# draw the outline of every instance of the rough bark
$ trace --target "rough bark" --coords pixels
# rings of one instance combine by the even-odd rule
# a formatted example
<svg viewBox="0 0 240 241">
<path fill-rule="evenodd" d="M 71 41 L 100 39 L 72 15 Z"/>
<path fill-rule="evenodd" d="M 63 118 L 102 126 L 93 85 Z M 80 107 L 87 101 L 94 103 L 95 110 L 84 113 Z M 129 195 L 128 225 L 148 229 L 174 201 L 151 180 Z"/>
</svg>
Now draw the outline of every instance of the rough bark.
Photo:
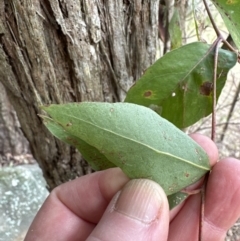
<svg viewBox="0 0 240 241">
<path fill-rule="evenodd" d="M 153 0 L 140 1 L 136 0 L 40 0 L 1 0 L 0 5 L 0 80 L 5 87 L 9 98 L 17 113 L 23 131 L 30 144 L 32 153 L 42 169 L 50 189 L 61 183 L 87 173 L 91 170 L 75 149 L 66 145 L 52 136 L 43 125 L 41 120 L 38 116 L 41 112 L 39 106 L 43 104 L 88 101 L 123 101 L 126 92 L 133 83 L 156 58 L 156 51 L 159 46 L 158 37 L 158 18 L 159 0 Z"/>
<path fill-rule="evenodd" d="M 29 153 L 29 148 L 28 143 L 23 134 L 21 130 L 20 125 L 17 118 L 16 113 L 13 108 L 8 99 L 7 96 L 4 86 L 3 86 L 0 81 L 0 166 L 5 164 L 3 163 L 12 157 L 22 155 Z"/>
</svg>

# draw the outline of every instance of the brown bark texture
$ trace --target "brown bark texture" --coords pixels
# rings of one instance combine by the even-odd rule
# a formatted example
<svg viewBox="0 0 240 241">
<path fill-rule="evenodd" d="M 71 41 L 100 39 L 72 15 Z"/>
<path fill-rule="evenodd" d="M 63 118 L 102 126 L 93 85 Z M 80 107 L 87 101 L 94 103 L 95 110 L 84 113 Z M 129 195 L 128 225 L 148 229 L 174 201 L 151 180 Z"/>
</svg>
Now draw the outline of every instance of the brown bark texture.
<svg viewBox="0 0 240 241">
<path fill-rule="evenodd" d="M 8 99 L 4 86 L 3 86 L 0 81 L 0 167 L 6 162 L 8 162 L 10 158 L 11 159 L 17 156 L 25 155 L 25 154 L 29 153 L 29 148 L 28 143 L 23 134 L 20 127 L 16 113 Z"/>
<path fill-rule="evenodd" d="M 62 183 L 91 171 L 90 167 L 86 164 L 75 148 L 69 146 L 54 138 L 44 126 L 38 115 L 43 113 L 38 106 L 54 103 L 78 102 L 87 101 L 109 102 L 122 101 L 129 87 L 140 77 L 144 70 L 156 60 L 156 52 L 159 47 L 158 32 L 158 20 L 159 0 L 153 0 L 140 1 L 136 0 L 25 0 L 0 0 L 0 79 L 16 112 L 23 131 L 30 144 L 31 151 L 41 168 L 50 189 Z"/>
</svg>

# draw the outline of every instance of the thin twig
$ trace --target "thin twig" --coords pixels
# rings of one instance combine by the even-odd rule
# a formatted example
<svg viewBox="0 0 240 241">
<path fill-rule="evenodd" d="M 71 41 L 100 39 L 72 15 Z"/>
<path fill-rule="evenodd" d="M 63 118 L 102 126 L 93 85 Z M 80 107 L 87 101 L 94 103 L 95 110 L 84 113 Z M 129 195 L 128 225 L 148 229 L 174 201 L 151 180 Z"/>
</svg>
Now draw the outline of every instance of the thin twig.
<svg viewBox="0 0 240 241">
<path fill-rule="evenodd" d="M 215 22 L 213 18 L 210 10 L 206 1 L 207 0 L 203 0 L 203 2 L 205 6 L 206 10 L 210 20 L 215 32 L 216 32 L 217 37 L 222 39 L 222 40 L 224 43 L 228 48 L 230 50 L 236 53 L 238 54 L 236 55 L 239 55 L 238 51 L 230 44 L 224 39 Z"/>
<path fill-rule="evenodd" d="M 220 35 L 217 40 L 214 43 L 215 50 L 214 55 L 214 66 L 213 85 L 213 93 L 212 100 L 213 98 L 212 109 L 212 127 L 211 138 L 215 143 L 216 129 L 216 103 L 217 97 L 216 92 L 217 72 L 218 56 L 218 52 L 219 46 L 222 41 L 222 37 Z M 202 188 L 201 197 L 201 208 L 200 215 L 199 234 L 199 241 L 202 241 L 203 239 L 203 227 L 205 211 L 205 202 L 206 190 L 209 174 L 208 172 L 205 177 L 204 183 Z"/>
<path fill-rule="evenodd" d="M 222 36 L 213 18 L 209 8 L 207 4 L 206 0 L 203 0 L 207 13 L 217 36 L 217 40 L 213 43 L 214 48 L 215 46 L 214 63 L 214 67 L 213 88 L 213 93 L 212 114 L 212 126 L 211 137 L 214 142 L 215 142 L 216 130 L 216 89 L 217 73 L 218 55 L 218 51 L 220 43 L 223 41 L 228 48 L 232 51 L 236 53 L 238 53 L 237 54 L 239 58 L 239 54 L 238 51 L 234 49 L 234 47 L 229 44 Z M 199 235 L 199 241 L 203 241 L 203 227 L 204 219 L 205 207 L 204 209 L 206 190 L 207 183 L 208 181 L 209 173 L 207 173 L 204 182 L 202 189 L 201 196 L 201 209 L 200 214 Z"/>
<path fill-rule="evenodd" d="M 220 123 L 216 124 L 216 127 L 225 126 L 227 124 L 231 125 L 232 126 L 240 126 L 240 122 L 222 122 L 224 123 Z M 211 129 L 211 126 L 207 126 L 201 127 L 204 125 L 200 125 L 202 126 L 199 126 L 196 130 L 192 131 L 193 133 L 198 132 L 205 130 Z"/>
<path fill-rule="evenodd" d="M 207 12 L 209 18 L 213 27 L 215 32 L 216 32 L 217 37 L 220 37 L 221 35 L 221 34 L 217 26 L 216 25 L 211 13 L 211 12 L 207 3 L 206 0 L 203 0 L 203 2 L 205 6 L 205 8 Z"/>
<path fill-rule="evenodd" d="M 218 38 L 215 48 L 214 61 L 214 70 L 213 87 L 213 97 L 212 114 L 212 129 L 211 138 L 215 143 L 216 129 L 216 108 L 217 96 L 216 91 L 217 73 L 218 55 L 218 49 L 221 42 L 222 42 L 222 37 Z"/>
<path fill-rule="evenodd" d="M 235 93 L 235 95 L 232 102 L 230 110 L 228 114 L 227 120 L 222 132 L 220 139 L 222 142 L 225 136 L 225 133 L 227 129 L 231 118 L 233 113 L 233 111 L 237 102 L 239 93 L 240 93 L 240 82 L 238 86 L 238 87 Z"/>
</svg>

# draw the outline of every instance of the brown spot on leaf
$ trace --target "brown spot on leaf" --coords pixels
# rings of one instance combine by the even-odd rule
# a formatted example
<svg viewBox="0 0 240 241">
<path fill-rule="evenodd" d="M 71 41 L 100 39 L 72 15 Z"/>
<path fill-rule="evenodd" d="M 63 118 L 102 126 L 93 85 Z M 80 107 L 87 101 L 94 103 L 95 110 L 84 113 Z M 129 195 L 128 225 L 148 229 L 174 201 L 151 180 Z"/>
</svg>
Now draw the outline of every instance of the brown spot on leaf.
<svg viewBox="0 0 240 241">
<path fill-rule="evenodd" d="M 186 172 L 185 175 L 185 177 L 189 177 L 190 174 Z"/>
<path fill-rule="evenodd" d="M 150 97 L 152 95 L 152 91 L 150 90 L 149 90 L 144 93 L 144 97 Z"/>
<path fill-rule="evenodd" d="M 72 123 L 70 122 L 66 124 L 66 127 L 72 126 Z"/>
<path fill-rule="evenodd" d="M 213 83 L 208 81 L 204 82 L 200 87 L 200 94 L 203 95 L 208 96 L 212 93 L 213 87 Z"/>
</svg>

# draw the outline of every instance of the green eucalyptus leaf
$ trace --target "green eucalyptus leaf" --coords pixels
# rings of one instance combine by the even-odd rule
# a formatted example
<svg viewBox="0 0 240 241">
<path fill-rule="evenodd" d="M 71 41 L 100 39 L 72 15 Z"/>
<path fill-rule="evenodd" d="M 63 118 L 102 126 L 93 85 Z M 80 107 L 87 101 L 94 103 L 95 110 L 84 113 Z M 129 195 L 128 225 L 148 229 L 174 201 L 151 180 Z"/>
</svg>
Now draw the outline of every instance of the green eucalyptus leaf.
<svg viewBox="0 0 240 241">
<path fill-rule="evenodd" d="M 184 133 L 150 109 L 142 106 L 128 103 L 72 103 L 60 105 L 51 105 L 41 108 L 50 115 L 52 121 L 59 125 L 64 132 L 75 140 L 73 144 L 82 152 L 81 141 L 83 141 L 103 155 L 108 161 L 121 168 L 126 175 L 130 178 L 147 178 L 155 181 L 160 184 L 168 195 L 175 193 L 200 179 L 210 168 L 208 158 L 202 148 Z M 52 124 L 45 125 L 58 137 L 62 138 L 60 134 L 56 133 L 57 129 L 54 124 L 55 131 L 52 130 Z M 80 143 L 75 143 L 80 139 Z M 97 166 L 97 161 L 93 163 Z"/>
<path fill-rule="evenodd" d="M 189 195 L 186 193 L 182 192 L 178 192 L 173 194 L 172 194 L 167 197 L 168 198 L 169 206 L 170 210 L 176 206 L 184 201 Z"/>
<path fill-rule="evenodd" d="M 84 157 L 86 161 L 90 164 L 93 169 L 97 171 L 100 170 L 106 169 L 117 166 L 110 162 L 109 162 L 107 158 L 95 148 L 84 141 L 80 138 L 74 135 L 72 135 L 66 132 L 64 128 L 58 123 L 54 121 L 50 118 L 46 116 L 39 115 L 44 121 L 45 126 L 49 129 L 50 132 L 59 139 L 68 144 L 76 147 L 81 153 Z"/>
<path fill-rule="evenodd" d="M 175 49 L 181 47 L 182 45 L 182 33 L 180 25 L 179 9 L 176 7 L 175 6 L 174 13 L 169 24 L 169 34 L 171 42 L 171 49 Z"/>
<path fill-rule="evenodd" d="M 213 2 L 220 13 L 226 26 L 234 41 L 234 42 L 238 49 L 240 49 L 240 4 L 239 0 L 212 0 L 212 2 Z"/>
<path fill-rule="evenodd" d="M 190 126 L 202 118 L 208 115 L 212 112 L 212 87 L 214 63 L 214 48 L 204 43 L 199 42 L 195 42 L 176 49 L 168 53 L 147 69 L 143 76 L 131 87 L 126 96 L 125 102 L 133 103 L 152 108 L 154 110 L 163 117 L 181 129 Z M 230 68 L 234 66 L 237 60 L 236 54 L 229 51 L 220 49 L 219 53 L 217 75 L 217 97 L 219 96 L 225 83 L 227 74 Z"/>
</svg>

